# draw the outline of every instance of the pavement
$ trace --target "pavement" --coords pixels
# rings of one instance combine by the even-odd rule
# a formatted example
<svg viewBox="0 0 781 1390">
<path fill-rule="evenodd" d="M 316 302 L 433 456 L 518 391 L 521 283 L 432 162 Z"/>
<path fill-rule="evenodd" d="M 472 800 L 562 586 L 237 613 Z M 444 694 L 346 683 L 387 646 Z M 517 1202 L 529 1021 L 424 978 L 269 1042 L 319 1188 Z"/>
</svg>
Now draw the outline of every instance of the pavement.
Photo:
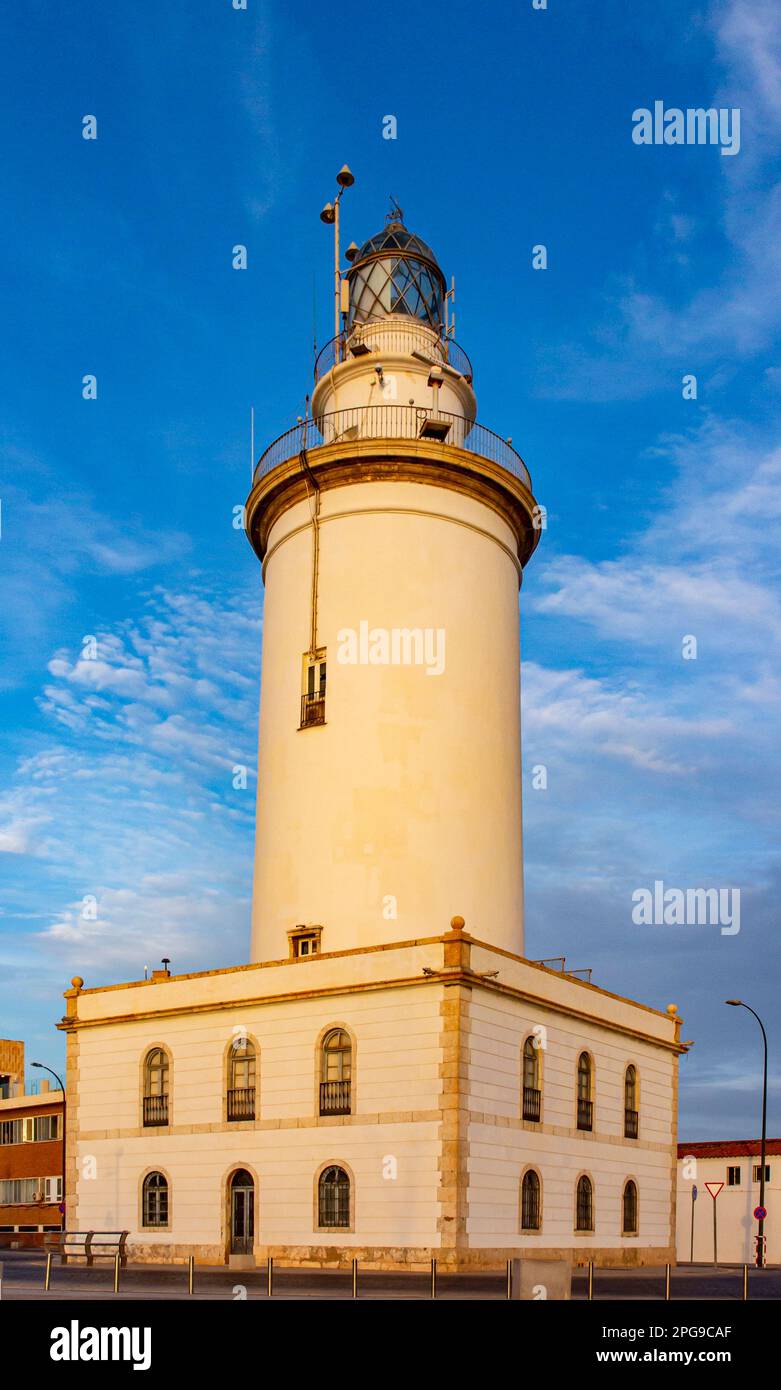
<svg viewBox="0 0 781 1390">
<path fill-rule="evenodd" d="M 4 1300 L 188 1300 L 188 1267 L 130 1264 L 121 1272 L 119 1295 L 113 1293 L 113 1263 L 105 1260 L 88 1269 L 82 1261 L 62 1266 L 53 1258 L 50 1291 L 44 1290 L 46 1256 L 38 1250 L 13 1251 L 0 1249 L 1 1280 L 0 1297 Z M 679 1265 L 671 1273 L 671 1300 L 743 1301 L 743 1266 Z M 351 1270 L 291 1270 L 275 1267 L 273 1297 L 287 1300 L 352 1298 Z M 210 1300 L 267 1299 L 267 1270 L 241 1271 L 211 1266 L 195 1266 L 193 1298 Z M 594 1300 L 664 1300 L 665 1268 L 649 1268 L 594 1270 Z M 358 1271 L 358 1298 L 424 1300 L 431 1298 L 430 1274 Z M 504 1273 L 437 1275 L 437 1298 L 444 1300 L 501 1300 L 506 1298 L 506 1278 Z M 762 1270 L 749 1269 L 749 1299 L 781 1299 L 781 1266 Z M 587 1300 L 587 1270 L 578 1268 L 572 1275 L 572 1299 Z"/>
</svg>

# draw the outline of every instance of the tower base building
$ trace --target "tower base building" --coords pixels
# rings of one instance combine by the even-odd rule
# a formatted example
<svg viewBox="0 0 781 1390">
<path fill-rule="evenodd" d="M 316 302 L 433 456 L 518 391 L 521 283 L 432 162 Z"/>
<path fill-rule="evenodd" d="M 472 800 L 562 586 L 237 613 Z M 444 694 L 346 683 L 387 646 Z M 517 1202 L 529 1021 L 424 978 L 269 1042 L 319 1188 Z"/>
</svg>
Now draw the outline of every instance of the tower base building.
<svg viewBox="0 0 781 1390">
<path fill-rule="evenodd" d="M 510 442 L 477 422 L 472 363 L 449 331 L 444 277 L 431 249 L 409 232 L 395 208 L 384 230 L 352 254 L 340 329 L 317 359 L 311 413 L 273 443 L 260 459 L 246 510 L 246 533 L 261 563 L 265 594 L 251 964 L 88 990 L 75 976 L 62 1023 L 68 1046 L 67 1228 L 128 1231 L 131 1258 L 256 1264 L 271 1257 L 297 1264 L 359 1261 L 382 1268 L 424 1265 L 436 1257 L 448 1269 L 494 1267 L 522 1255 L 628 1265 L 674 1261 L 679 1017 L 622 998 L 524 956 L 518 589 L 544 525 L 527 468 Z"/>
<path fill-rule="evenodd" d="M 435 1257 L 443 1269 L 498 1268 L 506 1259 L 523 1255 L 616 1265 L 674 1263 L 677 1082 L 681 1019 L 673 1009 L 661 1013 L 473 939 L 457 921 L 443 936 L 198 974 L 86 990 L 78 979 L 67 995 L 69 1211 L 80 1229 L 127 1229 L 131 1259 L 261 1265 L 269 1256 L 292 1265 L 342 1265 L 354 1258 L 377 1268 L 422 1267 Z M 624 1105 L 629 1068 L 636 1106 Z M 591 1100 L 580 1097 L 587 1059 Z"/>
</svg>

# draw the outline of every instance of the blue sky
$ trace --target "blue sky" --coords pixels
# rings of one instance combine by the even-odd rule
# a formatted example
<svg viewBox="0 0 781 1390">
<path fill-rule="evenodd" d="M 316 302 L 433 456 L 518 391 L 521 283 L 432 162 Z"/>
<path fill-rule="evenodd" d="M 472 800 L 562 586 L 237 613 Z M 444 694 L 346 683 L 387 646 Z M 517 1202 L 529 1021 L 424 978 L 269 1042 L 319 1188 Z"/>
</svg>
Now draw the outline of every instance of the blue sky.
<svg viewBox="0 0 781 1390">
<path fill-rule="evenodd" d="M 136 977 L 166 954 L 181 972 L 247 959 L 255 784 L 233 789 L 232 765 L 254 767 L 263 598 L 257 562 L 232 518 L 249 485 L 249 407 L 255 405 L 257 450 L 296 420 L 311 384 L 312 340 L 330 337 L 330 237 L 317 216 L 345 159 L 357 177 L 343 204 L 345 241 L 379 231 L 391 192 L 457 284 L 457 336 L 475 363 L 480 420 L 515 441 L 549 513 L 548 529 L 526 575 L 522 599 L 527 953 L 593 967 L 595 982 L 659 1007 L 676 1001 L 696 1046 L 682 1065 L 682 1136 L 745 1136 L 757 1131 L 758 1038 L 752 1018 L 721 1003 L 737 992 L 771 1022 L 777 1017 L 779 889 L 779 532 L 781 456 L 781 13 L 773 0 L 548 2 L 450 3 L 435 21 L 369 6 L 337 18 L 328 7 L 219 0 L 61 6 L 31 0 L 8 7 L 3 57 L 6 216 L 1 249 L 8 353 L 2 374 L 0 852 L 0 1035 L 22 1037 L 41 1061 L 61 1062 L 61 993 L 76 972 L 90 983 Z M 638 927 L 631 922 L 631 893 L 653 883 L 741 888 L 741 933 L 724 937 L 716 927 Z M 727 158 L 713 146 L 641 147 L 631 141 L 632 111 L 654 104 L 741 108 L 741 152 Z M 549 269 L 532 270 L 531 246 L 547 245 Z M 248 270 L 232 270 L 231 247 L 248 246 Z M 532 789 L 531 767 L 548 767 L 548 790 Z M 98 140 L 82 139 L 83 115 L 97 116 Z M 98 637 L 98 661 L 79 659 L 88 635 Z M 697 636 L 697 661 L 682 660 L 684 635 Z M 684 374 L 697 375 L 698 399 L 683 399 Z M 81 398 L 86 373 L 98 378 L 97 400 Z M 397 140 L 382 139 L 384 115 L 397 116 Z M 769 1127 L 781 1130 L 776 1079 Z M 84 895 L 96 899 L 96 919 L 82 917 Z"/>
</svg>

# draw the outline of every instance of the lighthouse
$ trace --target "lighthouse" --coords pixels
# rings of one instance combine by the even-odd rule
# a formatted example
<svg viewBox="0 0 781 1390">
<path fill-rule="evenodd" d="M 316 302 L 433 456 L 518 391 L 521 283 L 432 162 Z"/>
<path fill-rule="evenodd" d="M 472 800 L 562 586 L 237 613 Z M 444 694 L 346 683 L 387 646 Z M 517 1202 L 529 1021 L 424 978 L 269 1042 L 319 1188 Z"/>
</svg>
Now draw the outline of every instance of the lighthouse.
<svg viewBox="0 0 781 1390">
<path fill-rule="evenodd" d="M 336 951 L 424 937 L 459 910 L 481 934 L 516 954 L 524 953 L 521 798 L 519 594 L 523 571 L 540 536 L 529 472 L 511 443 L 478 421 L 474 368 L 448 329 L 446 279 L 433 249 L 408 227 L 394 204 L 381 231 L 350 251 L 351 265 L 341 278 L 336 334 L 317 357 L 310 415 L 271 444 L 259 460 L 246 510 L 248 536 L 262 565 L 265 590 L 251 960 L 279 960 L 293 951 Z"/>
<path fill-rule="evenodd" d="M 334 228 L 334 336 L 317 356 L 310 408 L 257 460 L 245 523 L 265 584 L 254 895 L 250 962 L 172 975 L 167 962 L 149 978 L 96 987 L 74 973 L 59 1026 L 67 1037 L 66 1199 L 70 1229 L 124 1231 L 133 1260 L 272 1268 L 432 1269 L 506 1271 L 509 1258 L 523 1262 L 513 1286 L 524 1297 L 569 1297 L 571 1265 L 661 1265 L 675 1260 L 677 1100 L 682 1021 L 674 1003 L 661 1010 L 609 992 L 559 957 L 531 961 L 524 948 L 521 796 L 519 590 L 541 532 L 529 474 L 511 442 L 478 420 L 475 370 L 454 336 L 447 283 L 437 256 L 394 205 L 381 230 L 339 260 L 339 199 L 353 177 L 344 169 L 336 202 L 323 211 Z"/>
</svg>

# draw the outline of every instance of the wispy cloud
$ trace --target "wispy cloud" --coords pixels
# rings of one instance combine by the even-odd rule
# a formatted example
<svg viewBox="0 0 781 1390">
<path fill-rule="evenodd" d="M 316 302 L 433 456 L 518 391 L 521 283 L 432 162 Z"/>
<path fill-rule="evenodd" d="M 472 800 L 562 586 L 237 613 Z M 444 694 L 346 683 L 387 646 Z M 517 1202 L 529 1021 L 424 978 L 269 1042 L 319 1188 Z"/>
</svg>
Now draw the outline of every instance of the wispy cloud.
<svg viewBox="0 0 781 1390">
<path fill-rule="evenodd" d="M 183 969 L 244 959 L 247 947 L 253 832 L 260 629 L 258 619 L 246 615 L 244 598 L 220 599 L 205 591 L 180 593 L 156 590 L 141 616 L 95 634 L 95 656 L 62 650 L 50 660 L 51 679 L 40 700 L 58 735 L 41 738 L 38 750 L 20 759 L 8 790 L 0 800 L 0 850 L 5 851 L 7 900 L 0 926 L 4 952 L 26 951 L 49 977 L 79 973 L 96 980 L 141 973 L 144 965 L 166 953 Z"/>
</svg>

